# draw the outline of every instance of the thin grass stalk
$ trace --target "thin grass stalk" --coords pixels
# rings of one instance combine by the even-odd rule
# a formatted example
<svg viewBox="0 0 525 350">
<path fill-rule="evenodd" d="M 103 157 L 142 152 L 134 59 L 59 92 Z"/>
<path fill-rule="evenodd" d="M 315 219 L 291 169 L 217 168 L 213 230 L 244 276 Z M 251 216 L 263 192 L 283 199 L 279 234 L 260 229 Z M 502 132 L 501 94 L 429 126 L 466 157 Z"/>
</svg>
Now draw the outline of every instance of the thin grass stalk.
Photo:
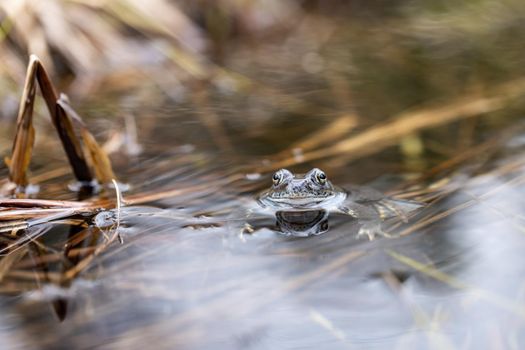
<svg viewBox="0 0 525 350">
<path fill-rule="evenodd" d="M 38 66 L 36 57 L 32 56 L 28 67 L 18 114 L 17 119 L 17 125 L 15 137 L 13 144 L 11 159 L 6 158 L 5 161 L 9 169 L 9 180 L 19 186 L 25 187 L 28 184 L 27 171 L 31 158 L 35 134 L 32 120 L 34 101 L 36 90 L 36 86 L 34 77 Z"/>
</svg>

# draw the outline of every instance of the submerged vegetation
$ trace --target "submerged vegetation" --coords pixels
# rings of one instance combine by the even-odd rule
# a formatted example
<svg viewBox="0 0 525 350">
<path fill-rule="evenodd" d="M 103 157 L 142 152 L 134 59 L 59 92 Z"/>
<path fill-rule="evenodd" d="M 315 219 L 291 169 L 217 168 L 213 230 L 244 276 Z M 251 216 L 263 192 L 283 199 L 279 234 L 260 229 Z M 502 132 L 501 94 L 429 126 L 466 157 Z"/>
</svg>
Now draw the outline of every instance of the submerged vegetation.
<svg viewBox="0 0 525 350">
<path fill-rule="evenodd" d="M 145 344 L 157 348 L 275 348 L 298 347 L 431 348 L 522 348 L 525 340 L 523 233 L 525 64 L 525 3 L 515 0 L 369 2 L 328 0 L 264 1 L 168 1 L 0 0 L 0 154 L 7 162 L 0 168 L 0 300 L 2 311 L 0 334 L 7 348 L 138 348 Z M 268 186 L 272 172 L 285 167 L 298 174 L 312 168 L 323 168 L 335 185 L 369 184 L 396 198 L 424 202 L 427 206 L 407 222 L 388 222 L 390 238 L 358 239 L 359 223 L 346 217 L 332 216 L 326 233 L 308 238 L 277 236 L 275 218 L 246 220 L 255 195 Z M 324 225 L 325 216 L 312 218 Z"/>
</svg>

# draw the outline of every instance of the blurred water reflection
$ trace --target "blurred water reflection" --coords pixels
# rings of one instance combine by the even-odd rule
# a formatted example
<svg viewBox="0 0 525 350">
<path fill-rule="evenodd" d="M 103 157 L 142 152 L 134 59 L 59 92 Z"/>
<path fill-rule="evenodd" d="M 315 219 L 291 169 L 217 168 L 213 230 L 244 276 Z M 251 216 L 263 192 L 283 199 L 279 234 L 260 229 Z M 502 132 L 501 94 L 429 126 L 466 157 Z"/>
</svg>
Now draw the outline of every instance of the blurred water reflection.
<svg viewBox="0 0 525 350">
<path fill-rule="evenodd" d="M 161 64 L 135 67 L 130 72 L 80 83 L 79 111 L 111 152 L 118 178 L 132 188 L 123 196 L 134 204 L 142 194 L 150 200 L 122 208 L 120 227 L 124 245 L 114 244 L 91 260 L 84 260 L 114 232 L 115 211 L 27 229 L 23 234 L 33 237 L 23 248 L 0 259 L 0 335 L 6 348 L 70 349 L 74 348 L 239 349 L 324 348 L 330 349 L 483 348 L 521 349 L 525 347 L 524 159 L 523 102 L 523 4 L 513 0 L 483 0 L 478 4 L 438 4 L 432 1 L 394 5 L 329 2 L 342 12 L 325 15 L 328 7 L 319 1 L 287 2 L 282 13 L 292 16 L 281 24 L 287 35 L 221 46 L 222 37 L 209 37 L 214 53 L 207 65 L 189 59 L 190 74 L 176 65 L 181 62 L 162 51 L 155 52 Z M 336 185 L 370 184 L 382 190 L 424 200 L 430 204 L 407 224 L 392 224 L 392 238 L 378 237 L 374 242 L 358 236 L 360 223 L 344 215 L 316 216 L 311 223 L 318 236 L 285 238 L 281 231 L 298 230 L 292 219 L 269 217 L 248 221 L 244 213 L 257 192 L 268 185 L 271 172 L 284 165 L 298 172 L 317 167 L 325 169 Z M 46 121 L 39 120 L 32 180 L 41 184 L 40 198 L 77 200 L 76 194 L 67 190 L 69 171 Z M 0 118 L 0 151 L 4 156 L 10 149 L 12 122 Z M 238 230 L 248 223 L 257 230 L 241 237 Z M 0 236 L 2 247 L 14 238 L 7 234 Z M 230 16 L 231 23 L 242 24 L 243 16 Z M 63 277 L 81 264 L 78 275 Z M 0 167 L 0 179 L 7 177 L 6 167 Z M 241 35 L 234 30 L 226 35 Z"/>
<path fill-rule="evenodd" d="M 323 235 L 304 238 L 283 236 L 267 228 L 240 242 L 237 235 L 231 235 L 221 215 L 197 218 L 186 213 L 195 209 L 188 202 L 184 209 L 157 209 L 153 207 L 129 207 L 122 212 L 122 233 L 125 243 L 103 257 L 69 288 L 49 287 L 15 298 L 4 299 L 2 319 L 12 325 L 1 332 L 27 346 L 38 344 L 44 348 L 69 348 L 91 346 L 118 348 L 138 343 L 158 348 L 171 348 L 175 344 L 181 348 L 303 348 L 314 347 L 345 348 L 352 345 L 361 348 L 424 348 L 435 346 L 475 348 L 489 346 L 509 348 L 523 344 L 525 308 L 523 302 L 525 266 L 521 200 L 523 174 L 521 169 L 503 178 L 493 175 L 474 177 L 466 182 L 460 191 L 443 199 L 423 212 L 422 217 L 473 201 L 463 209 L 402 238 L 383 238 L 371 242 L 356 239 L 357 223 L 346 217 L 334 217 L 329 231 Z M 65 322 L 57 322 L 48 306 L 59 296 L 69 304 Z"/>
</svg>

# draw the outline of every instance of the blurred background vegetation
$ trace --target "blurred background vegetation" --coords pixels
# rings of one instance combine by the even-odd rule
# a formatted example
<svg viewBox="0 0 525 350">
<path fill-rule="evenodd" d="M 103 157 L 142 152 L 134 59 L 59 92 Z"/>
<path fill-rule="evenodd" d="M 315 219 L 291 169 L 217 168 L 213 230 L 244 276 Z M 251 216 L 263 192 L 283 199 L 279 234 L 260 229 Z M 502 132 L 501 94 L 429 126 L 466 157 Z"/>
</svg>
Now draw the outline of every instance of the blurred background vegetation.
<svg viewBox="0 0 525 350">
<path fill-rule="evenodd" d="M 486 0 L 364 1 L 310 0 L 278 1 L 260 0 L 178 1 L 100 0 L 94 1 L 72 0 L 1 0 L 0 5 L 0 93 L 2 118 L 12 118 L 15 113 L 29 53 L 39 56 L 68 93 L 78 96 L 88 95 L 110 79 L 112 89 L 140 89 L 145 85 L 154 85 L 173 98 L 180 99 L 191 89 L 203 82 L 211 82 L 215 88 L 236 91 L 253 88 L 254 80 L 280 92 L 306 98 L 310 93 L 319 104 L 329 105 L 337 103 L 356 110 L 366 118 L 383 119 L 405 109 L 430 101 L 439 103 L 463 94 L 482 91 L 496 84 L 520 78 L 524 73 L 525 2 L 518 0 Z M 324 83 L 333 89 L 333 96 L 316 96 L 313 90 Z"/>
<path fill-rule="evenodd" d="M 137 0 L 0 0 L 0 137 L 0 152 L 5 155 L 9 149 L 29 54 L 38 55 L 61 91 L 66 92 L 100 138 L 109 142 L 122 125 L 139 131 L 138 142 L 155 152 L 166 150 L 156 141 L 158 137 L 213 150 L 250 157 L 257 155 L 293 156 L 296 160 L 283 165 L 303 162 L 292 151 L 297 148 L 307 151 L 331 146 L 380 123 L 395 120 L 414 110 L 430 122 L 394 137 L 408 171 L 420 171 L 435 160 L 445 159 L 481 140 L 492 131 L 516 122 L 523 115 L 525 88 L 525 45 L 525 2 L 518 0 L 425 1 L 305 0 L 282 1 L 258 0 L 141 1 Z M 330 164 L 320 164 L 334 169 L 355 159 L 366 147 L 355 149 L 347 146 L 311 156 L 325 161 L 327 153 L 350 154 Z M 439 123 L 435 108 L 450 108 L 455 122 Z M 483 118 L 463 118 L 462 100 L 486 105 L 466 113 Z M 37 128 L 51 130 L 48 120 L 37 118 Z M 46 116 L 41 103 L 36 106 L 37 114 Z M 45 132 L 37 135 L 37 142 L 45 142 Z M 308 135 L 317 137 L 319 141 L 307 140 Z M 328 127 L 324 135 L 315 133 Z M 128 143 L 126 149 L 139 149 Z"/>
</svg>

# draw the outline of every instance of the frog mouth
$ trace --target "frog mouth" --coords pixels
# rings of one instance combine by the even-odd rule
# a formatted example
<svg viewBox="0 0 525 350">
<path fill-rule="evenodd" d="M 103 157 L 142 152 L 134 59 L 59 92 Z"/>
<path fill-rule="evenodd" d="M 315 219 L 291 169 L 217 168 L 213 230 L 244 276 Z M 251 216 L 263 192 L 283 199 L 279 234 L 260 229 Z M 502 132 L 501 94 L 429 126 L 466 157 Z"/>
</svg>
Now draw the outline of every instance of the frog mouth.
<svg viewBox="0 0 525 350">
<path fill-rule="evenodd" d="M 314 193 L 273 193 L 270 197 L 275 200 L 288 200 L 305 199 L 309 199 L 313 200 L 318 199 L 325 199 L 330 197 L 334 195 L 334 193 L 330 191 L 324 191 L 326 192 Z"/>
<path fill-rule="evenodd" d="M 269 190 L 261 193 L 257 198 L 257 202 L 264 208 L 273 209 L 283 209 L 295 211 L 301 211 L 319 208 L 323 208 L 336 206 L 345 199 L 347 195 L 346 191 L 338 188 L 333 189 L 325 189 L 313 191 L 273 191 Z"/>
<path fill-rule="evenodd" d="M 287 207 L 291 207 L 297 209 L 306 208 L 310 208 L 320 206 L 325 202 L 335 197 L 334 193 L 328 193 L 321 195 L 290 195 L 288 194 L 280 196 L 273 196 L 273 195 L 269 198 L 274 205 Z"/>
</svg>

